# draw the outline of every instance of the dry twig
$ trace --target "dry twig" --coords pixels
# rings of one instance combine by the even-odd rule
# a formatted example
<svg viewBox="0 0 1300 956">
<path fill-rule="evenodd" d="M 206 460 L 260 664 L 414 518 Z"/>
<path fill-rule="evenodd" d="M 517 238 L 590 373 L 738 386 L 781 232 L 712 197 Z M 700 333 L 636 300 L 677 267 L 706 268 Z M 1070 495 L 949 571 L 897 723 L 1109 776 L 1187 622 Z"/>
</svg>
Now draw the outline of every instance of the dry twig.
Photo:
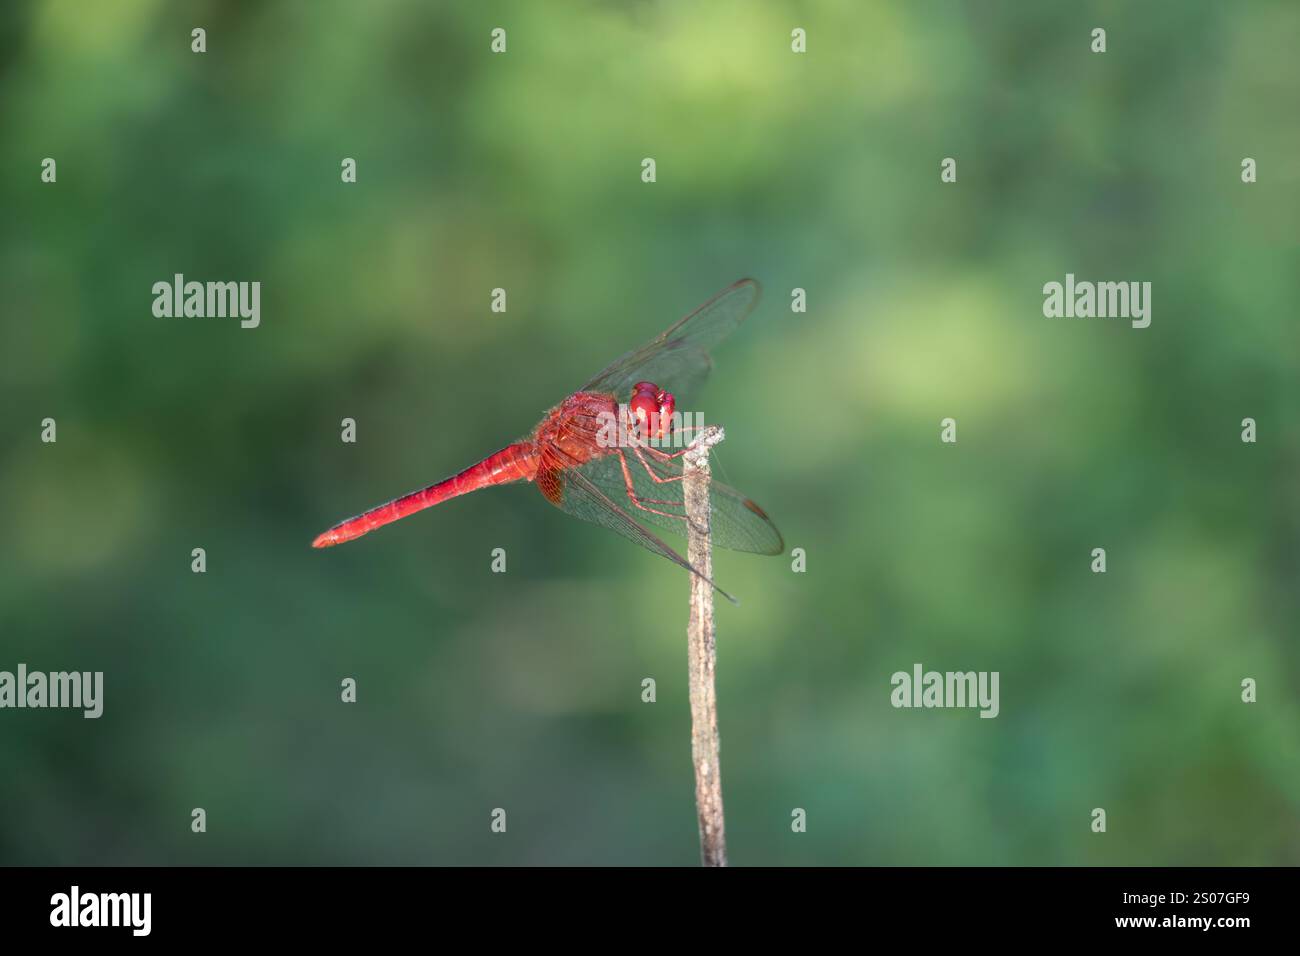
<svg viewBox="0 0 1300 956">
<path fill-rule="evenodd" d="M 703 866 L 727 866 L 720 770 L 720 752 L 715 681 L 716 651 L 713 602 L 709 484 L 710 480 L 709 449 L 724 439 L 721 427 L 710 426 L 700 433 L 684 456 L 684 499 L 687 523 L 688 560 L 699 573 L 690 575 L 690 616 L 688 628 L 689 694 L 692 719 L 692 748 L 702 860 Z"/>
</svg>

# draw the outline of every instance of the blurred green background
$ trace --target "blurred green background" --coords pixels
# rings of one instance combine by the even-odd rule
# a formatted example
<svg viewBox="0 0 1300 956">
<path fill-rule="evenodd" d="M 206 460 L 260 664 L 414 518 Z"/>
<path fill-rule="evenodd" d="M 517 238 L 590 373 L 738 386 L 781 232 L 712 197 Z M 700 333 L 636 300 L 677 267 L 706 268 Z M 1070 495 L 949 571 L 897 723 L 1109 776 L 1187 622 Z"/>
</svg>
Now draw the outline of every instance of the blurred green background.
<svg viewBox="0 0 1300 956">
<path fill-rule="evenodd" d="M 767 289 L 758 311 L 723 348 L 698 408 L 726 426 L 722 474 L 760 501 L 808 563 L 720 552 L 714 569 L 743 605 L 718 607 L 719 689 L 729 850 L 735 864 L 1255 864 L 1300 862 L 1299 395 L 1296 3 L 850 2 L 18 2 L 0 11 L 0 368 L 4 533 L 0 542 L 0 668 L 104 670 L 106 713 L 0 711 L 0 861 L 7 863 L 693 864 L 698 861 L 685 682 L 686 575 L 616 536 L 563 515 L 526 485 L 465 497 L 327 553 L 307 547 L 314 534 L 361 509 L 450 474 L 529 430 L 549 405 L 734 279 L 753 274 Z M 1001 672 L 1001 715 L 892 709 L 889 676 L 913 665 Z M 1067 274 L 1153 283 L 1153 325 L 1043 318 L 1042 286 Z M 193 279 L 262 281 L 262 323 L 153 317 L 151 285 L 180 272 Z M 939 443 L 940 419 L 958 420 L 958 444 Z M 1108 53 L 1089 52 L 1092 27 L 1108 29 Z M 1242 157 L 1259 161 L 1259 183 L 1241 184 Z M 942 158 L 958 159 L 958 183 L 939 183 Z M 1091 808 L 1108 810 L 1108 834 L 1090 833 Z M 1089 573 L 1092 548 L 1107 548 L 1109 572 Z M 1259 703 L 1240 702 L 1241 678 L 1259 681 Z M 358 183 L 340 183 L 341 158 L 357 158 Z M 58 420 L 58 444 L 40 443 L 42 418 Z M 489 53 L 492 28 L 507 29 L 508 53 Z M 191 808 L 207 809 L 208 833 L 190 833 Z M 355 706 L 338 701 L 345 676 L 360 684 Z M 508 289 L 508 313 L 489 311 L 492 288 Z M 489 832 L 492 808 L 508 810 L 508 833 Z M 1260 423 L 1257 445 L 1239 441 L 1245 416 Z M 340 442 L 341 418 L 357 419 L 358 443 Z M 57 185 L 39 182 L 45 156 L 58 160 Z M 793 287 L 808 289 L 808 313 L 790 312 Z M 207 54 L 189 52 L 194 26 L 207 29 Z M 207 574 L 190 573 L 193 547 L 207 549 Z M 792 28 L 807 30 L 808 54 L 790 52 Z M 494 547 L 508 551 L 508 574 L 490 573 Z M 791 833 L 792 808 L 808 811 L 808 833 Z M 658 702 L 641 703 L 642 678 L 656 678 Z M 657 159 L 658 182 L 640 182 L 645 156 Z"/>
</svg>

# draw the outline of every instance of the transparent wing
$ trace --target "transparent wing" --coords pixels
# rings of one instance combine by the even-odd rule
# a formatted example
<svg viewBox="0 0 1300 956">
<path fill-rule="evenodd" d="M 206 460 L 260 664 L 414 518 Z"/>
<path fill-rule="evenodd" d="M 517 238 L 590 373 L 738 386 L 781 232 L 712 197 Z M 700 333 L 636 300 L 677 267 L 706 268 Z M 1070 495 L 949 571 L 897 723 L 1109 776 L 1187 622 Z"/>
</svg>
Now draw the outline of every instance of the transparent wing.
<svg viewBox="0 0 1300 956">
<path fill-rule="evenodd" d="M 616 454 L 591 460 L 576 470 L 605 495 L 616 502 L 639 521 L 681 535 L 686 534 L 681 459 L 657 460 L 643 450 L 640 460 L 631 449 L 625 449 L 623 460 Z M 774 555 L 784 553 L 782 536 L 763 510 L 749 498 L 726 484 L 713 480 L 710 484 L 711 528 L 712 542 L 715 546 L 751 553 Z M 630 500 L 627 488 L 629 478 L 642 507 Z M 623 461 L 627 462 L 627 475 L 623 469 Z"/>
<path fill-rule="evenodd" d="M 566 469 L 561 471 L 548 472 L 545 485 L 539 481 L 539 486 L 545 495 L 567 513 L 610 529 L 639 545 L 669 560 L 706 581 L 734 605 L 738 601 L 699 572 L 680 554 L 635 520 L 613 499 L 577 470 Z"/>
<path fill-rule="evenodd" d="M 602 371 L 583 387 L 584 391 L 611 392 L 623 398 L 635 383 L 643 380 L 653 382 L 681 397 L 700 383 L 711 368 L 710 350 L 730 334 L 753 310 L 760 296 L 760 287 L 755 279 L 743 279 L 724 290 L 646 344 L 629 352 Z"/>
</svg>

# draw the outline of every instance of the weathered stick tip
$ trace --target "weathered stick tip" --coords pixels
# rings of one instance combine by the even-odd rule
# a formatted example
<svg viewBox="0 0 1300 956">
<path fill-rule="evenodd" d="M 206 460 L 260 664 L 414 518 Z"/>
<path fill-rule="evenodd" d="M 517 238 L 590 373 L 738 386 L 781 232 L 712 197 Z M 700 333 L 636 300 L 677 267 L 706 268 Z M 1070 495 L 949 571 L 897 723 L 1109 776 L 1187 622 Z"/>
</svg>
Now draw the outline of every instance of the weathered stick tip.
<svg viewBox="0 0 1300 956">
<path fill-rule="evenodd" d="M 711 425 L 705 427 L 689 445 L 684 456 L 684 464 L 693 467 L 699 467 L 705 463 L 710 449 L 725 440 L 725 431 L 721 426 Z"/>
</svg>

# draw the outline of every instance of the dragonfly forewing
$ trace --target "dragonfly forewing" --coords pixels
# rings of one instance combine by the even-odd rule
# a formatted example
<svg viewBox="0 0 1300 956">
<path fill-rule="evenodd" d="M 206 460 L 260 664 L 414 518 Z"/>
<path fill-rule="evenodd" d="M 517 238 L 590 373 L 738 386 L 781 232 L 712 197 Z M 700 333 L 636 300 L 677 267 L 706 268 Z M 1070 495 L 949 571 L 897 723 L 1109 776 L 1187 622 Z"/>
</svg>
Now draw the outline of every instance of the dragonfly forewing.
<svg viewBox="0 0 1300 956">
<path fill-rule="evenodd" d="M 582 390 L 610 392 L 623 397 L 637 381 L 651 381 L 681 396 L 704 378 L 712 365 L 708 352 L 734 331 L 753 310 L 762 290 L 755 279 L 742 279 L 724 290 L 644 345 L 625 354 L 593 378 Z"/>
</svg>

